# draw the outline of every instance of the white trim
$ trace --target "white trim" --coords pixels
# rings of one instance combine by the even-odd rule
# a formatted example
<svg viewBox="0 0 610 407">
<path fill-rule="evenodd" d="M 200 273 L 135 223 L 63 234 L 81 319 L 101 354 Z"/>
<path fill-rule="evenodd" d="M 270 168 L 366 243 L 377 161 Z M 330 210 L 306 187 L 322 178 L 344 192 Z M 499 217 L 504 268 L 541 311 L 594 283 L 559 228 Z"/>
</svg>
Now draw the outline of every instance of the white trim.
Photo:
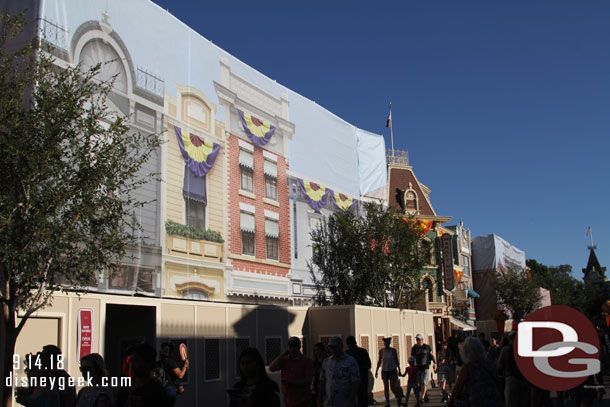
<svg viewBox="0 0 610 407">
<path fill-rule="evenodd" d="M 254 147 L 252 144 L 248 143 L 241 139 L 239 139 L 238 142 L 238 144 L 240 148 L 253 153 L 254 151 Z"/>
<path fill-rule="evenodd" d="M 265 217 L 270 219 L 273 220 L 279 221 L 279 213 L 265 209 L 264 212 Z M 241 202 L 240 204 L 240 210 L 241 208 Z"/>
<path fill-rule="evenodd" d="M 263 150 L 263 154 L 264 158 L 275 163 L 277 163 L 278 159 L 278 156 L 265 150 Z"/>
<path fill-rule="evenodd" d="M 239 206 L 241 211 L 247 212 L 253 214 L 255 214 L 255 206 L 241 202 L 240 201 Z"/>
</svg>

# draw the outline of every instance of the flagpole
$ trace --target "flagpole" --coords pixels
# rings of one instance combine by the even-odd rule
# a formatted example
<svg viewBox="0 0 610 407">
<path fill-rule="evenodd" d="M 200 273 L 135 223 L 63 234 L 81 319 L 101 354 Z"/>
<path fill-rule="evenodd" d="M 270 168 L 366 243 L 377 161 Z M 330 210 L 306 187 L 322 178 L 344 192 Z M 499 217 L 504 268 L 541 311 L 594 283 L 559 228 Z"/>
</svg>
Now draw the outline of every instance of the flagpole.
<svg viewBox="0 0 610 407">
<path fill-rule="evenodd" d="M 391 115 L 391 110 L 392 102 L 389 102 L 390 120 L 391 139 L 392 153 L 392 157 L 394 157 L 394 150 L 393 133 L 393 121 Z"/>
</svg>

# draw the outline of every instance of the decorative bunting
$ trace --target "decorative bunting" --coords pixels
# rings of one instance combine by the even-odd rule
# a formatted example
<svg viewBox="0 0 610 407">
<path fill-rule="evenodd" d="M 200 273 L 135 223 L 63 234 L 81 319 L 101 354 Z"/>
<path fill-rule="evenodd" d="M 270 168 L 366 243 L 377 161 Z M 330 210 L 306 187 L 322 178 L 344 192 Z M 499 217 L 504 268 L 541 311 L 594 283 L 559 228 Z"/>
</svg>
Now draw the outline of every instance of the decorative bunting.
<svg viewBox="0 0 610 407">
<path fill-rule="evenodd" d="M 351 210 L 353 209 L 357 201 L 341 193 L 333 192 L 332 197 L 334 205 L 337 209 L 344 211 Z"/>
<path fill-rule="evenodd" d="M 198 177 L 203 177 L 210 171 L 214 164 L 220 149 L 220 145 L 203 139 L 186 131 L 183 133 L 179 127 L 174 126 L 179 147 L 186 165 L 193 174 Z"/>
<path fill-rule="evenodd" d="M 318 185 L 312 182 L 306 181 L 301 180 L 303 179 L 298 179 L 299 186 L 305 198 L 305 200 L 311 208 L 318 212 L 319 212 L 321 208 L 325 206 L 328 198 L 332 191 L 329 189 Z"/>
<path fill-rule="evenodd" d="M 275 131 L 275 127 L 272 125 L 264 123 L 259 119 L 238 109 L 238 113 L 243 127 L 246 134 L 252 143 L 258 147 L 262 147 L 268 143 L 272 137 Z"/>
<path fill-rule="evenodd" d="M 431 229 L 434 222 L 433 220 L 419 220 L 415 219 L 403 218 L 403 222 L 404 221 L 410 225 L 416 232 L 422 236 L 425 236 Z"/>
</svg>

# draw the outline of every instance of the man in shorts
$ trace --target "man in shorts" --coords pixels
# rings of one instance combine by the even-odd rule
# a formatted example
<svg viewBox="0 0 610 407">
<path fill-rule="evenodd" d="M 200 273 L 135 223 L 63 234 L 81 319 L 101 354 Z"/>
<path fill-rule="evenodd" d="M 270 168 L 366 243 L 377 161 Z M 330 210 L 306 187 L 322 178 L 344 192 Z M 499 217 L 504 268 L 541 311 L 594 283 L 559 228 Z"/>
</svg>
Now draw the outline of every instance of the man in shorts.
<svg viewBox="0 0 610 407">
<path fill-rule="evenodd" d="M 428 403 L 429 401 L 427 394 L 430 374 L 429 367 L 431 360 L 433 363 L 433 368 L 436 369 L 436 360 L 433 354 L 432 354 L 430 346 L 424 343 L 423 338 L 424 340 L 423 334 L 419 333 L 416 336 L 416 344 L 412 347 L 411 354 L 415 359 L 415 364 L 418 369 L 420 390 L 422 399 L 419 401 Z"/>
</svg>

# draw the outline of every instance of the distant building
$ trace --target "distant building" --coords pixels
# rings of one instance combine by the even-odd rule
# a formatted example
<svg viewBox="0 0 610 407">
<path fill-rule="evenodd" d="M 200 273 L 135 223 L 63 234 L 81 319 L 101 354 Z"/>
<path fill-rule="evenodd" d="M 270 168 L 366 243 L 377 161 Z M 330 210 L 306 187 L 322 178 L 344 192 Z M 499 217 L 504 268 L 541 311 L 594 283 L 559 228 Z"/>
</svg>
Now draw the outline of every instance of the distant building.
<svg viewBox="0 0 610 407">
<path fill-rule="evenodd" d="M 453 292 L 452 311 L 452 315 L 458 321 L 454 321 L 454 325 L 459 329 L 465 330 L 476 329 L 475 322 L 476 318 L 475 313 L 474 299 L 479 298 L 479 294 L 474 290 L 473 280 L 472 263 L 471 232 L 463 226 L 463 221 L 457 225 L 446 227 L 455 233 L 453 236 L 453 253 L 455 280 L 455 288 Z"/>
<path fill-rule="evenodd" d="M 489 333 L 498 332 L 498 326 L 495 318 L 496 312 L 503 309 L 503 305 L 499 303 L 499 298 L 492 284 L 491 276 L 495 274 L 503 268 L 515 268 L 525 271 L 526 263 L 525 252 L 519 249 L 495 234 L 476 237 L 472 239 L 472 253 L 473 275 L 474 290 L 481 296 L 475 299 L 475 306 L 477 322 L 477 328 L 482 331 Z"/>
</svg>

